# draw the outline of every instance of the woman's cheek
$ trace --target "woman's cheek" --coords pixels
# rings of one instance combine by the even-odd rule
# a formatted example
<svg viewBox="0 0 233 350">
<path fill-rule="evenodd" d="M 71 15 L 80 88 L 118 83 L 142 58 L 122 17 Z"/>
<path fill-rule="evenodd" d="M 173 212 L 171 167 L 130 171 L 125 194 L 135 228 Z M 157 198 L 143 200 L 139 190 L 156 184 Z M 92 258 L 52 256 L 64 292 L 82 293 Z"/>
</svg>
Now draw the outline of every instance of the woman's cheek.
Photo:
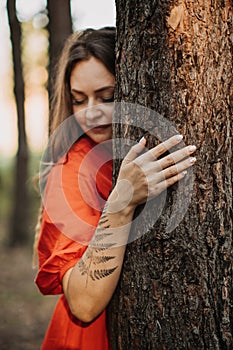
<svg viewBox="0 0 233 350">
<path fill-rule="evenodd" d="M 79 108 L 75 108 L 73 109 L 74 111 L 75 118 L 78 123 L 81 127 L 85 124 L 85 119 L 84 112 L 79 110 L 77 109 Z"/>
<path fill-rule="evenodd" d="M 108 118 L 109 122 L 112 122 L 112 120 L 114 109 L 114 104 L 112 103 L 107 106 L 106 107 L 106 112 L 105 112 Z"/>
</svg>

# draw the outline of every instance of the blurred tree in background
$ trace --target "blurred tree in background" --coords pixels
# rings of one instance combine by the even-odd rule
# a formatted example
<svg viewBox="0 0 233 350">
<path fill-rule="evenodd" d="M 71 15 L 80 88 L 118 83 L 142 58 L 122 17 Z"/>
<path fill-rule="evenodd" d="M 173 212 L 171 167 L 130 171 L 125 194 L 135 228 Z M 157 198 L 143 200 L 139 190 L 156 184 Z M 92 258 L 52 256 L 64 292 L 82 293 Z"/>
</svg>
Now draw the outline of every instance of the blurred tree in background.
<svg viewBox="0 0 233 350">
<path fill-rule="evenodd" d="M 49 99 L 51 99 L 52 89 L 53 86 L 55 69 L 59 55 L 66 39 L 72 32 L 72 22 L 70 4 L 69 0 L 63 1 L 65 0 L 48 0 L 47 4 L 49 20 L 48 26 L 49 36 L 49 80 L 48 85 Z M 51 124 L 51 119 L 49 116 L 49 127 Z"/>
<path fill-rule="evenodd" d="M 7 7 L 12 45 L 12 49 L 14 73 L 14 91 L 17 109 L 18 133 L 18 148 L 16 158 L 16 165 L 14 189 L 13 211 L 10 224 L 9 246 L 13 246 L 17 244 L 24 244 L 28 238 L 28 189 L 26 183 L 28 179 L 28 150 L 25 126 L 25 116 L 24 103 L 25 99 L 24 88 L 24 83 L 21 56 L 21 27 L 16 15 L 16 0 L 7 0 Z"/>
<path fill-rule="evenodd" d="M 11 37 L 14 75 L 14 93 L 17 111 L 18 131 L 18 141 L 15 170 L 14 189 L 12 203 L 12 212 L 10 216 L 9 232 L 6 238 L 8 246 L 22 245 L 28 242 L 33 235 L 33 228 L 31 224 L 31 207 L 35 205 L 32 200 L 29 189 L 30 177 L 30 153 L 28 147 L 25 124 L 25 90 L 30 97 L 33 84 L 38 86 L 48 82 L 46 87 L 50 95 L 53 78 L 53 71 L 65 40 L 72 32 L 72 21 L 70 5 L 70 0 L 59 0 L 55 1 L 51 0 L 47 0 L 47 7 L 36 20 L 25 23 L 21 23 L 17 16 L 17 0 L 7 0 L 7 11 Z M 31 44 L 36 37 L 32 33 L 36 26 L 39 31 L 47 30 L 48 44 L 48 52 L 43 52 L 44 58 L 46 54 L 49 59 L 38 62 L 38 57 L 33 57 L 27 47 L 27 42 L 31 36 Z M 47 63 L 48 79 L 44 78 L 43 67 Z M 48 20 L 47 29 L 43 29 L 46 24 L 45 16 Z M 34 72 L 32 72 L 32 67 L 34 67 Z M 35 69 L 36 65 L 38 70 Z"/>
</svg>

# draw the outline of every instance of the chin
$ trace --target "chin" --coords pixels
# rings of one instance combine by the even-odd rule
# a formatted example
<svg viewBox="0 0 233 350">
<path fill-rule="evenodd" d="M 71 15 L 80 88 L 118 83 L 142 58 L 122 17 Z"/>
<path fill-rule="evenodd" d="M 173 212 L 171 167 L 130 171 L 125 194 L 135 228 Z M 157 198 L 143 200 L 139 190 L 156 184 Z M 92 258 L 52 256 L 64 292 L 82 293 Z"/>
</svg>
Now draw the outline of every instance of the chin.
<svg viewBox="0 0 233 350">
<path fill-rule="evenodd" d="M 101 132 L 99 133 L 91 131 L 87 132 L 87 134 L 89 137 L 90 138 L 96 143 L 100 143 L 108 141 L 112 139 L 112 130 L 106 133 L 105 131 L 105 133 Z"/>
<path fill-rule="evenodd" d="M 89 136 L 89 138 L 93 141 L 98 144 L 101 143 L 108 141 L 109 141 L 113 138 L 111 136 L 107 135 L 94 135 L 91 133 L 87 133 L 87 136 Z"/>
</svg>

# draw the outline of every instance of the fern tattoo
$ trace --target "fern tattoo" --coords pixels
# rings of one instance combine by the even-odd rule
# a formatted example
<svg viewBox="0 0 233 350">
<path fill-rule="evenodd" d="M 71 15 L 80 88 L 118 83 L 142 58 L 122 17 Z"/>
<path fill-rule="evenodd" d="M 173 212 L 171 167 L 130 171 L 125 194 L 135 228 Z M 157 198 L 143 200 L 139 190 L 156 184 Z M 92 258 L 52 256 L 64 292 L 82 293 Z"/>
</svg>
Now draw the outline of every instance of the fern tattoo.
<svg viewBox="0 0 233 350">
<path fill-rule="evenodd" d="M 94 272 L 92 271 L 90 272 L 90 276 L 94 282 L 97 278 L 98 280 L 100 279 L 108 276 L 114 272 L 116 270 L 117 266 L 116 267 L 109 269 L 94 270 Z"/>
<path fill-rule="evenodd" d="M 118 266 L 109 267 L 104 268 L 104 264 L 106 264 L 110 261 L 115 259 L 115 257 L 108 254 L 109 252 L 105 254 L 105 251 L 116 246 L 116 242 L 111 242 L 111 238 L 114 234 L 111 231 L 109 220 L 107 214 L 107 206 L 105 206 L 100 220 L 93 239 L 90 244 L 88 249 L 81 260 L 79 262 L 79 266 L 81 275 L 86 275 L 86 287 L 87 285 L 89 277 L 94 281 L 110 276 L 117 268 Z M 102 267 L 98 267 L 99 264 Z"/>
</svg>

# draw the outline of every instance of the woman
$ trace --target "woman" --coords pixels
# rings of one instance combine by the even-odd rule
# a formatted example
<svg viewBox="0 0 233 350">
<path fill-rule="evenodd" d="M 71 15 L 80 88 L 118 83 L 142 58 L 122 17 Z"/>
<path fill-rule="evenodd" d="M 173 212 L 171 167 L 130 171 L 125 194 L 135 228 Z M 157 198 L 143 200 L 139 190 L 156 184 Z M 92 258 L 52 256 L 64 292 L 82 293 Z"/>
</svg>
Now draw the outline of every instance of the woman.
<svg viewBox="0 0 233 350">
<path fill-rule="evenodd" d="M 115 78 L 114 66 L 115 58 L 114 54 L 115 40 L 114 28 L 105 28 L 98 30 L 87 30 L 80 34 L 74 34 L 64 48 L 58 69 L 52 111 L 52 132 L 57 131 L 62 124 L 62 132 L 56 133 L 52 141 L 49 154 L 56 154 L 56 161 L 49 174 L 43 199 L 43 213 L 38 246 L 39 260 L 39 270 L 35 281 L 43 294 L 61 294 L 42 346 L 43 350 L 62 349 L 103 350 L 109 348 L 105 322 L 105 309 L 117 285 L 122 265 L 130 228 L 136 206 L 155 196 L 184 177 L 187 169 L 195 163 L 195 158 L 189 156 L 195 151 L 195 146 L 186 147 L 173 153 L 173 157 L 166 156 L 160 158 L 166 151 L 180 143 L 182 136 L 176 135 L 145 153 L 146 139 L 142 138 L 129 152 L 123 160 L 115 187 L 112 190 L 111 175 L 112 177 L 111 158 L 112 116 Z M 66 154 L 61 155 L 60 146 L 70 139 L 76 124 L 79 135 Z M 66 123 L 72 113 L 76 118 L 70 129 Z"/>
</svg>

